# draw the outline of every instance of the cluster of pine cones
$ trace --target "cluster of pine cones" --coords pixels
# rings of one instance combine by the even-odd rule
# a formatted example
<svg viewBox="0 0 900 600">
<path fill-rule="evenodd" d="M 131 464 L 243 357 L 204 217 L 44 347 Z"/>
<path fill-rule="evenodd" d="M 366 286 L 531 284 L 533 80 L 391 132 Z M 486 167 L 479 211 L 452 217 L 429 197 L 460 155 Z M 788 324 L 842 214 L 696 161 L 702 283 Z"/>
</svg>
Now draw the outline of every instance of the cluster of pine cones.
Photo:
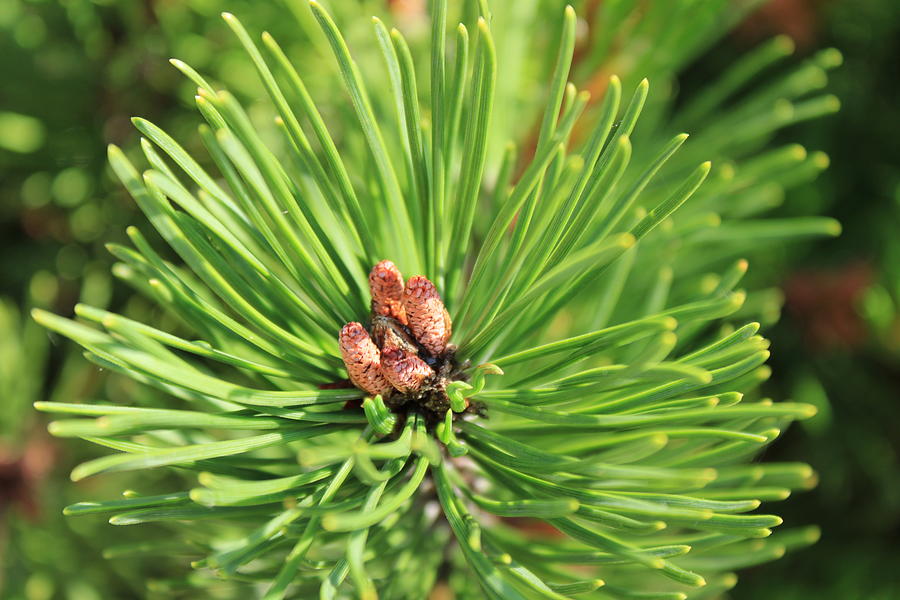
<svg viewBox="0 0 900 600">
<path fill-rule="evenodd" d="M 390 260 L 384 260 L 375 265 L 369 275 L 372 315 L 371 335 L 359 322 L 348 323 L 341 330 L 339 337 L 340 351 L 351 381 L 359 388 L 371 395 L 386 395 L 395 390 L 404 394 L 418 391 L 436 376 L 433 366 L 438 365 L 447 350 L 451 331 L 451 320 L 433 283 L 423 276 L 414 276 L 404 284 L 402 274 Z"/>
</svg>

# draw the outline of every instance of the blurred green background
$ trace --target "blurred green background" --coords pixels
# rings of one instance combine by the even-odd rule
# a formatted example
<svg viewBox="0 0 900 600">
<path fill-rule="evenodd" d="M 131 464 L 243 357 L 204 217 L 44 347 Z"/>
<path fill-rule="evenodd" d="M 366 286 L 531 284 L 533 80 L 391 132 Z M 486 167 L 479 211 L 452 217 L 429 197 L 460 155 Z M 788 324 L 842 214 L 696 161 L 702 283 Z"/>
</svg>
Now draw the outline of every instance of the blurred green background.
<svg viewBox="0 0 900 600">
<path fill-rule="evenodd" d="M 792 191 L 783 208 L 832 215 L 843 223 L 842 237 L 795 251 L 780 279 L 786 302 L 781 322 L 769 332 L 773 343 L 771 394 L 816 403 L 821 409 L 818 417 L 790 431 L 783 441 L 769 449 L 771 459 L 808 461 L 819 473 L 818 487 L 785 503 L 783 515 L 789 524 L 819 523 L 824 531 L 820 542 L 808 550 L 745 573 L 732 596 L 744 599 L 858 598 L 884 600 L 900 597 L 900 420 L 900 321 L 896 310 L 900 295 L 900 93 L 900 5 L 892 1 L 869 0 L 776 2 L 746 25 L 730 44 L 775 31 L 791 34 L 802 48 L 833 46 L 843 51 L 845 63 L 830 76 L 829 89 L 841 98 L 842 110 L 832 118 L 804 124 L 791 131 L 791 140 L 827 151 L 832 164 L 814 184 Z"/>
<path fill-rule="evenodd" d="M 176 55 L 246 98 L 257 96 L 257 80 L 217 14 L 224 8 L 237 13 L 250 30 L 270 29 L 279 39 L 302 47 L 308 40 L 294 2 L 199 0 L 0 0 L 0 253 L 0 599 L 143 598 L 145 581 L 159 578 L 158 595 L 169 598 L 163 582 L 180 558 L 150 563 L 115 557 L 127 549 L 138 550 L 147 533 L 139 528 L 113 528 L 103 522 L 63 518 L 61 507 L 84 498 L 118 495 L 127 479 L 68 482 L 71 466 L 101 451 L 50 439 L 30 404 L 38 399 L 135 398 L 148 393 L 132 383 L 105 376 L 83 362 L 70 345 L 56 344 L 26 316 L 37 305 L 68 315 L 79 300 L 128 312 L 153 310 L 112 281 L 104 243 L 123 239 L 125 226 L 143 221 L 122 189 L 111 181 L 106 164 L 107 142 L 134 149 L 139 141 L 127 118 L 144 115 L 184 142 L 198 144 L 192 87 L 166 61 Z M 797 43 L 796 64 L 822 47 L 841 49 L 846 63 L 830 75 L 829 90 L 840 97 L 844 108 L 837 115 L 794 126 L 780 140 L 823 150 L 831 157 L 831 168 L 812 183 L 791 190 L 779 210 L 782 215 L 825 214 L 840 218 L 845 230 L 840 239 L 774 250 L 769 274 L 782 289 L 787 303 L 780 322 L 768 332 L 774 347 L 769 394 L 814 403 L 821 408 L 818 417 L 793 429 L 768 452 L 773 459 L 810 462 L 819 472 L 819 487 L 786 503 L 782 509 L 788 525 L 820 524 L 823 539 L 810 549 L 745 572 L 732 598 L 900 598 L 900 420 L 895 417 L 900 379 L 900 236 L 900 76 L 900 12 L 896 0 L 773 0 L 683 71 L 679 85 L 690 94 L 760 41 L 776 34 L 789 34 Z M 386 2 L 353 2 L 350 9 L 369 14 Z M 400 19 L 414 2 L 387 2 Z M 313 71 L 311 86 L 327 86 L 327 68 L 318 82 Z"/>
</svg>

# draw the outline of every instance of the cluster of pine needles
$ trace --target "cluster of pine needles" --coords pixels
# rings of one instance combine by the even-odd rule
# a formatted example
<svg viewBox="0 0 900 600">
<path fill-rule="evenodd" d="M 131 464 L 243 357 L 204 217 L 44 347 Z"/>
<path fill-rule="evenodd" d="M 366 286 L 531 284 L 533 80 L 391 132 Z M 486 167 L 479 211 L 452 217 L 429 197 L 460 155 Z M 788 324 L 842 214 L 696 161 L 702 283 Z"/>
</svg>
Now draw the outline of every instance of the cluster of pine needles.
<svg viewBox="0 0 900 600">
<path fill-rule="evenodd" d="M 503 110 L 491 15 L 485 2 L 447 40 L 447 5 L 433 2 L 429 70 L 417 65 L 426 52 L 375 19 L 374 34 L 388 77 L 364 77 L 336 23 L 317 2 L 310 6 L 351 101 L 338 128 L 311 97 L 300 71 L 268 33 L 257 44 L 233 15 L 223 15 L 255 67 L 278 116 L 262 128 L 236 98 L 178 60 L 172 62 L 195 86 L 206 156 L 201 162 L 152 122 L 135 118 L 149 170 L 140 173 L 118 147 L 109 147 L 111 167 L 170 251 L 131 226 L 131 246 L 109 245 L 118 260 L 114 273 L 162 307 L 155 320 L 141 320 L 80 304 L 73 320 L 38 310 L 36 320 L 83 346 L 88 361 L 157 390 L 152 405 L 133 406 L 125 399 L 93 404 L 38 403 L 37 409 L 71 416 L 51 423 L 54 435 L 79 437 L 116 451 L 77 466 L 71 479 L 142 469 L 174 469 L 183 489 L 128 490 L 123 498 L 70 505 L 69 515 L 111 514 L 112 525 L 161 523 L 174 529 L 194 572 L 156 585 L 205 589 L 224 577 L 267 598 L 426 598 L 437 587 L 449 587 L 458 598 L 557 599 L 574 597 L 668 599 L 714 597 L 735 584 L 733 570 L 770 560 L 816 539 L 814 527 L 772 533 L 782 520 L 759 507 L 814 484 L 807 465 L 750 462 L 793 421 L 814 415 L 813 406 L 763 398 L 756 389 L 768 377 L 768 344 L 755 320 L 770 321 L 778 301 L 770 290 L 740 289 L 750 256 L 778 240 L 838 233 L 835 221 L 819 218 L 763 219 L 789 186 L 822 170 L 826 159 L 796 146 L 766 150 L 768 136 L 788 124 L 835 110 L 832 96 L 807 97 L 840 59 L 827 52 L 759 87 L 729 110 L 722 109 L 758 75 L 787 54 L 781 38 L 760 48 L 667 122 L 645 79 L 628 87 L 612 75 L 594 100 L 569 82 L 578 26 L 574 11 L 568 7 L 533 149 L 495 148 L 492 123 Z M 386 258 L 421 278 L 383 294 L 370 283 L 369 268 Z M 695 127 L 696 142 L 668 130 L 683 123 Z M 693 20 L 672 31 L 700 35 Z M 402 295 L 423 286 L 429 292 L 412 300 Z"/>
</svg>

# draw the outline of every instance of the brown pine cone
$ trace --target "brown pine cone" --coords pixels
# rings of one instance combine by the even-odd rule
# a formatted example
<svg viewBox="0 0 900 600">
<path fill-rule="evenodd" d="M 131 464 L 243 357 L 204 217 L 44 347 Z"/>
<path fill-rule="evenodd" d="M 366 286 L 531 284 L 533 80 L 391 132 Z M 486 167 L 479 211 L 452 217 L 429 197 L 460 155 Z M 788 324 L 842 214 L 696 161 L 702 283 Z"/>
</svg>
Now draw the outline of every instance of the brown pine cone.
<svg viewBox="0 0 900 600">
<path fill-rule="evenodd" d="M 432 355 L 437 356 L 443 353 L 451 335 L 451 320 L 433 283 L 423 276 L 414 276 L 407 282 L 403 296 L 403 304 L 410 329 L 416 338 Z"/>
<path fill-rule="evenodd" d="M 345 325 L 342 329 L 339 336 L 339 344 L 342 357 L 351 381 L 359 388 L 371 395 L 385 394 L 391 390 L 391 385 L 382 373 L 381 364 L 381 353 L 361 324 L 356 322 L 352 322 Z"/>
<path fill-rule="evenodd" d="M 434 375 L 433 370 L 419 357 L 399 347 L 393 346 L 387 346 L 382 351 L 381 369 L 388 381 L 399 391 L 405 393 L 418 391 L 426 381 Z"/>
<path fill-rule="evenodd" d="M 404 287 L 402 275 L 391 260 L 383 260 L 374 266 L 369 275 L 369 283 L 372 302 L 371 306 L 373 314 L 390 317 L 405 325 L 407 320 L 402 302 Z"/>
</svg>

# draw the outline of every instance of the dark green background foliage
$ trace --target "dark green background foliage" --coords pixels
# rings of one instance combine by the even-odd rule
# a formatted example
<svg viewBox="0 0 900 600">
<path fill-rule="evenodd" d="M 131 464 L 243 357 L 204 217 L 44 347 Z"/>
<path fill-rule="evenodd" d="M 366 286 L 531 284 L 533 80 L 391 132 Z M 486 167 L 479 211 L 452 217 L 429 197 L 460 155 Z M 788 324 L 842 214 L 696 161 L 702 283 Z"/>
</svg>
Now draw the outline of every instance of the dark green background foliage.
<svg viewBox="0 0 900 600">
<path fill-rule="evenodd" d="M 806 51 L 830 45 L 843 51 L 845 62 L 829 79 L 829 89 L 841 98 L 842 108 L 836 116 L 792 129 L 789 140 L 827 151 L 832 164 L 814 184 L 792 191 L 780 209 L 783 214 L 824 213 L 840 219 L 844 231 L 839 238 L 792 249 L 780 259 L 782 271 L 777 277 L 786 293 L 786 308 L 779 323 L 771 331 L 774 346 L 770 393 L 816 404 L 823 409 L 817 417 L 794 429 L 767 453 L 767 459 L 806 460 L 819 472 L 820 482 L 812 492 L 792 499 L 783 513 L 788 524 L 820 523 L 824 534 L 816 546 L 745 573 L 732 595 L 736 598 L 893 598 L 900 594 L 900 574 L 896 569 L 900 531 L 900 426 L 897 417 L 897 391 L 900 384 L 900 337 L 897 308 L 900 297 L 900 165 L 900 108 L 892 99 L 898 95 L 897 57 L 900 52 L 900 14 L 893 2 L 862 0 L 858 2 L 771 3 L 810 9 L 776 12 L 778 18 L 793 17 L 792 22 L 754 19 L 751 35 L 731 37 L 685 75 L 686 87 L 702 86 L 705 74 L 739 55 L 753 35 L 789 30 L 809 33 Z"/>
<path fill-rule="evenodd" d="M 827 408 L 817 418 L 792 431 L 785 442 L 770 449 L 770 459 L 807 460 L 820 474 L 819 486 L 809 494 L 796 497 L 785 509 L 786 522 L 822 524 L 823 536 L 817 546 L 746 574 L 734 594 L 737 598 L 879 598 L 896 598 L 900 592 L 900 574 L 894 566 L 900 561 L 900 433 L 897 398 L 900 381 L 900 330 L 897 309 L 900 293 L 900 107 L 894 100 L 900 92 L 897 57 L 900 53 L 900 14 L 895 3 L 875 0 L 821 3 L 815 14 L 815 44 L 841 48 L 846 62 L 830 80 L 830 87 L 842 100 L 842 111 L 834 118 L 796 129 L 793 140 L 828 151 L 832 165 L 814 185 L 798 191 L 785 202 L 784 212 L 812 206 L 841 220 L 844 229 L 841 238 L 814 245 L 787 257 L 789 267 L 780 278 L 787 293 L 787 306 L 781 322 L 772 332 L 774 385 L 783 393 Z M 807 299 L 811 291 L 820 299 L 811 305 Z"/>
<path fill-rule="evenodd" d="M 262 94 L 250 65 L 217 14 L 225 8 L 238 15 L 250 31 L 271 30 L 291 54 L 316 61 L 315 37 L 292 2 L 196 0 L 156 2 L 0 0 L 0 257 L 0 296 L 9 298 L 0 307 L 0 594 L 4 598 L 144 598 L 144 581 L 155 580 L 159 597 L 168 597 L 165 582 L 180 561 L 116 560 L 116 547 L 164 539 L 164 531 L 109 527 L 103 520 L 63 519 L 61 507 L 86 498 L 115 497 L 128 479 L 69 482 L 67 474 L 75 464 L 104 453 L 85 444 L 61 444 L 44 434 L 45 421 L 30 410 L 32 401 L 128 397 L 139 406 L 148 391 L 131 382 L 109 378 L 81 360 L 71 344 L 56 345 L 24 314 L 35 305 L 68 315 L 78 300 L 153 319 L 153 309 L 110 280 L 105 242 L 123 240 L 126 225 L 143 221 L 120 186 L 108 175 L 106 143 L 134 149 L 138 138 L 127 118 L 139 114 L 160 125 L 192 151 L 198 148 L 192 86 L 165 61 L 175 55 L 223 83 L 245 100 Z M 775 11 L 691 61 L 680 82 L 687 97 L 748 49 L 755 35 L 789 31 L 800 13 L 811 36 L 791 60 L 797 62 L 830 45 L 844 52 L 845 65 L 830 74 L 829 90 L 842 98 L 841 113 L 792 127 L 782 140 L 827 152 L 831 168 L 814 182 L 790 190 L 778 210 L 784 216 L 826 214 L 840 219 L 845 233 L 836 240 L 774 248 L 754 263 L 751 277 L 781 286 L 787 302 L 781 321 L 767 332 L 774 345 L 769 395 L 818 405 L 819 416 L 794 428 L 767 452 L 766 458 L 810 463 L 819 472 L 819 487 L 779 506 L 788 526 L 820 524 L 824 536 L 816 546 L 745 572 L 734 598 L 894 598 L 900 596 L 900 543 L 900 426 L 896 417 L 896 392 L 900 379 L 900 241 L 896 233 L 900 222 L 900 109 L 897 104 L 900 15 L 895 0 L 775 2 L 809 9 Z M 383 2 L 344 2 L 334 16 L 341 26 L 349 16 L 386 13 Z M 303 73 L 310 86 L 326 97 L 335 78 L 330 63 Z M 498 127 L 513 128 L 516 114 L 534 116 L 520 107 L 498 118 Z M 163 482 L 164 473 L 140 475 L 144 487 Z M 627 90 L 648 72 L 622 74 Z"/>
</svg>

